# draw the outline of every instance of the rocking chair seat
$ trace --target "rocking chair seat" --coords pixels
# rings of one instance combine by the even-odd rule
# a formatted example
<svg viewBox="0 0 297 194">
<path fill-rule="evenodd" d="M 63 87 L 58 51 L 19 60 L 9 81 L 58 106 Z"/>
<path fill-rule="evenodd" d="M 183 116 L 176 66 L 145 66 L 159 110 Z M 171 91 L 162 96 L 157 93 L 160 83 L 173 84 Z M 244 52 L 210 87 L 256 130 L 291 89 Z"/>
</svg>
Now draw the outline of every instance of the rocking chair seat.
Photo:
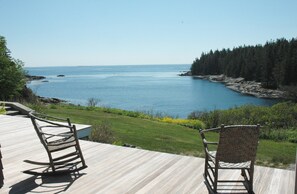
<svg viewBox="0 0 297 194">
<path fill-rule="evenodd" d="M 231 163 L 227 162 L 219 161 L 218 166 L 219 168 L 224 169 L 237 169 L 237 168 L 239 169 L 246 168 L 246 169 L 250 167 L 251 162 L 250 161 L 239 163 Z M 216 151 L 210 151 L 208 152 L 209 158 L 213 163 L 213 165 L 215 165 Z"/>
<path fill-rule="evenodd" d="M 75 146 L 76 144 L 74 136 L 72 135 L 73 136 L 66 137 L 62 139 L 56 140 L 48 143 L 48 148 L 50 152 L 60 151 L 61 150 L 66 149 L 70 147 Z"/>
</svg>

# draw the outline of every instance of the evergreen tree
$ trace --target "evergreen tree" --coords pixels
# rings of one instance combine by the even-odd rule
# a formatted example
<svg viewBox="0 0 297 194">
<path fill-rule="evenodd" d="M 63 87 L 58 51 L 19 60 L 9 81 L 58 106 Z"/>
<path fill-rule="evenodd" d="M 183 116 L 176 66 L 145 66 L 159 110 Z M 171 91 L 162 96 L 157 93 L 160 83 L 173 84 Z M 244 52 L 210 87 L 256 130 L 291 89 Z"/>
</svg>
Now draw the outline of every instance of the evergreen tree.
<svg viewBox="0 0 297 194">
<path fill-rule="evenodd" d="M 264 46 L 260 45 L 252 46 L 246 46 L 235 48 L 231 50 L 227 49 L 212 51 L 212 50 L 208 53 L 202 53 L 200 58 L 196 58 L 192 65 L 191 70 L 193 75 L 224 74 L 231 77 L 242 77 L 248 80 L 254 80 L 262 83 L 263 86 L 269 88 L 278 88 L 289 85 L 296 86 L 297 84 L 297 40 L 293 38 L 293 39 L 289 41 L 283 38 L 275 41 L 267 42 Z"/>
<path fill-rule="evenodd" d="M 6 46 L 6 41 L 4 37 L 0 36 L 0 100 L 11 100 L 14 98 L 19 96 L 24 87 L 25 83 L 25 76 L 23 68 L 23 64 L 20 60 L 16 60 L 14 59 L 10 56 L 10 52 Z"/>
</svg>

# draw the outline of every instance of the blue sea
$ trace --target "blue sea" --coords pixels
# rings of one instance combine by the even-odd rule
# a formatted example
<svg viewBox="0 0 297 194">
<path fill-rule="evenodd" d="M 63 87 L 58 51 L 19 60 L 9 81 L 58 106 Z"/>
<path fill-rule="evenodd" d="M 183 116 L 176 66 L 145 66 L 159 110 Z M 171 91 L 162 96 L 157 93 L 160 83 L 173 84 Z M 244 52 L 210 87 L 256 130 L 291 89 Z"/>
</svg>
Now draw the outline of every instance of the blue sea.
<svg viewBox="0 0 297 194">
<path fill-rule="evenodd" d="M 242 95 L 227 88 L 222 83 L 216 83 L 184 76 L 178 76 L 179 73 L 190 70 L 190 65 L 127 65 L 125 66 L 86 66 L 64 67 L 36 67 L 26 68 L 30 75 L 36 75 L 45 76 L 47 83 L 43 80 L 33 81 L 27 84 L 37 95 L 48 97 L 60 98 L 75 104 L 86 105 L 89 98 L 95 98 L 99 100 L 98 106 L 100 106 L 130 110 L 148 112 L 154 114 L 161 114 L 176 117 L 186 118 L 192 111 L 201 111 L 219 109 L 227 109 L 231 107 L 247 104 L 262 105 L 271 105 L 275 103 L 275 100 L 261 99 L 255 97 Z M 61 74 L 66 77 L 56 77 Z"/>
</svg>

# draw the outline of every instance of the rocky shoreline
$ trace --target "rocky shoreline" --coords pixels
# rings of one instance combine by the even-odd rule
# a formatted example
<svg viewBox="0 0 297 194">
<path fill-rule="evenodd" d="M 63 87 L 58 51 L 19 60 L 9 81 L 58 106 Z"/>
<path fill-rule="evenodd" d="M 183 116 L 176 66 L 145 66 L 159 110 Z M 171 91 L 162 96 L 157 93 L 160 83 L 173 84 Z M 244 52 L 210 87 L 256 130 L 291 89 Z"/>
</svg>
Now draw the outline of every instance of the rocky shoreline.
<svg viewBox="0 0 297 194">
<path fill-rule="evenodd" d="M 46 104 L 55 104 L 64 103 L 68 103 L 67 101 L 57 98 L 53 98 L 38 96 L 36 96 L 39 101 Z M 48 80 L 44 80 L 47 78 L 44 76 L 38 76 L 26 75 L 26 82 L 28 82 L 42 80 L 42 82 L 48 82 Z M 57 77 L 65 77 L 65 75 L 57 75 Z"/>
<path fill-rule="evenodd" d="M 39 80 L 44 80 L 42 82 L 48 82 L 48 80 L 45 80 L 47 78 L 44 76 L 39 76 L 25 75 L 26 79 L 26 82 L 36 81 Z M 66 76 L 62 74 L 58 74 L 60 75 L 57 75 L 57 77 L 64 77 Z"/>
<path fill-rule="evenodd" d="M 54 104 L 67 103 L 67 101 L 57 98 L 51 98 L 47 97 L 37 96 L 38 100 L 43 103 L 48 104 Z"/>
<path fill-rule="evenodd" d="M 228 77 L 222 74 L 220 75 L 202 75 L 192 76 L 190 71 L 179 75 L 182 76 L 191 76 L 195 78 L 207 80 L 214 82 L 217 82 L 224 83 L 226 87 L 230 89 L 243 94 L 248 95 L 254 96 L 260 98 L 277 99 L 281 99 L 285 96 L 284 92 L 280 90 L 276 90 L 268 89 L 262 87 L 260 82 L 251 81 L 247 81 L 246 82 L 244 78 L 234 78 Z"/>
<path fill-rule="evenodd" d="M 27 81 L 41 80 L 46 79 L 46 77 L 42 76 L 38 76 L 26 75 L 26 81 L 29 82 Z"/>
</svg>

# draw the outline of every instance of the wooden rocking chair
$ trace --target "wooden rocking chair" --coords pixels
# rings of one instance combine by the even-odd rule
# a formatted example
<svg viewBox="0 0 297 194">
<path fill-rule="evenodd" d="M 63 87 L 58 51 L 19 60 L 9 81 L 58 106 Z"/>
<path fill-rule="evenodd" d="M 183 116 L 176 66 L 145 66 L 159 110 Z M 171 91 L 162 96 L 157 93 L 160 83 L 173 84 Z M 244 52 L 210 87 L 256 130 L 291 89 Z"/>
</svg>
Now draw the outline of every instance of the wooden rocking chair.
<svg viewBox="0 0 297 194">
<path fill-rule="evenodd" d="M 25 173 L 35 175 L 53 175 L 69 173 L 76 172 L 85 168 L 87 168 L 80 148 L 75 125 L 72 125 L 69 119 L 63 119 L 52 117 L 45 115 L 31 112 L 29 115 L 31 119 L 37 134 L 49 157 L 49 162 L 39 162 L 27 160 L 23 161 L 31 164 L 43 166 L 44 170 L 40 172 L 34 171 L 37 169 L 31 170 L 27 170 L 23 172 Z"/>
<path fill-rule="evenodd" d="M 200 130 L 200 134 L 202 138 L 205 151 L 205 169 L 204 174 L 205 182 L 209 190 L 214 193 L 217 193 L 218 187 L 218 183 L 223 182 L 223 183 L 230 182 L 236 183 L 237 182 L 242 182 L 245 188 L 249 193 L 253 193 L 253 186 L 254 164 L 256 156 L 256 152 L 258 143 L 260 125 L 238 125 L 226 126 L 222 125 L 222 127 L 203 130 Z M 245 180 L 218 180 L 219 169 L 237 169 L 241 170 L 241 174 Z M 219 142 L 208 142 L 205 137 L 204 132 L 219 131 L 220 136 L 219 138 Z M 209 148 L 209 145 L 217 145 L 217 150 L 212 152 Z"/>
</svg>

